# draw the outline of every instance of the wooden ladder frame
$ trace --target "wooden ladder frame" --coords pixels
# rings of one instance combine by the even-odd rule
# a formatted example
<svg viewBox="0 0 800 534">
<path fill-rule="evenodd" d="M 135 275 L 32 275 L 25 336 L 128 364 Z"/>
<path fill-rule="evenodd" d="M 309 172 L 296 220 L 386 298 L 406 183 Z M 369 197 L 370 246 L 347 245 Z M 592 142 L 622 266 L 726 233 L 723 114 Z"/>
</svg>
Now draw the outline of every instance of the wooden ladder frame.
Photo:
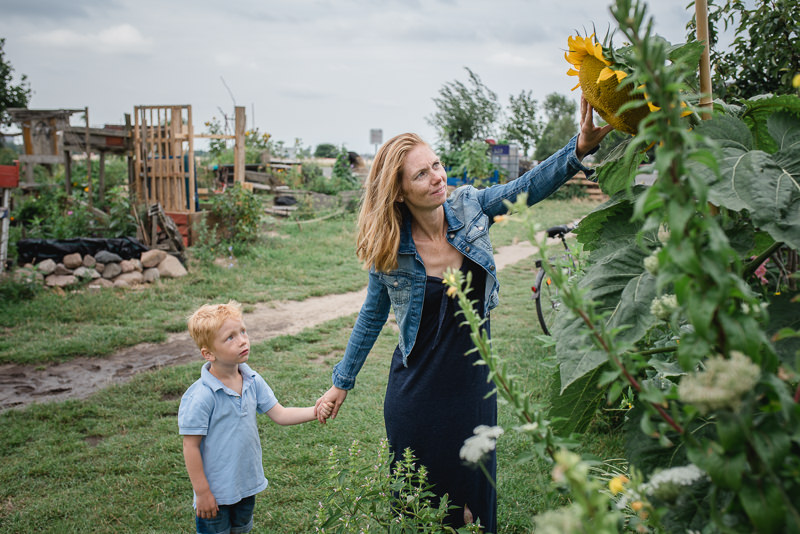
<svg viewBox="0 0 800 534">
<path fill-rule="evenodd" d="M 134 197 L 147 205 L 160 204 L 166 212 L 196 212 L 194 145 L 194 138 L 191 105 L 174 105 L 172 106 L 135 106 L 134 111 L 133 147 L 134 155 L 134 173 L 132 183 Z"/>
</svg>

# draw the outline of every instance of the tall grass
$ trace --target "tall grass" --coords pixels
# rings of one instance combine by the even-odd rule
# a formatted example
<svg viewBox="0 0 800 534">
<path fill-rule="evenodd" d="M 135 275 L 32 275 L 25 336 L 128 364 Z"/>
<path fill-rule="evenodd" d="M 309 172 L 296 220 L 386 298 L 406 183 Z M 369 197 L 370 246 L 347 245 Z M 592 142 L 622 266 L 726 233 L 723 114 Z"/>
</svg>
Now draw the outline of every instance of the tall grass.
<svg viewBox="0 0 800 534">
<path fill-rule="evenodd" d="M 199 376 L 200 356 L 196 362 L 139 375 L 129 382 L 100 391 L 85 400 L 33 406 L 0 414 L 0 528 L 1 532 L 66 532 L 165 533 L 194 532 L 190 485 L 183 463 L 176 418 L 181 393 Z M 326 493 L 326 460 L 330 446 L 346 448 L 357 438 L 367 455 L 385 435 L 382 406 L 391 354 L 398 338 L 391 324 L 385 327 L 338 417 L 324 426 L 314 423 L 282 428 L 261 415 L 259 421 L 269 488 L 257 497 L 255 533 L 311 532 L 316 507 Z M 183 279 L 162 284 L 172 299 L 135 293 L 103 293 L 82 301 L 104 306 L 110 313 L 122 302 L 142 307 L 126 310 L 123 328 L 133 332 L 147 324 L 156 333 L 157 319 L 137 317 L 136 309 L 170 320 L 170 328 L 177 330 L 190 308 L 207 298 L 237 298 L 250 303 L 270 297 L 304 298 L 323 288 L 341 292 L 361 287 L 366 277 L 355 262 L 346 259 L 345 245 L 330 246 L 343 266 L 307 269 L 295 257 L 320 255 L 308 261 L 321 266 L 329 253 L 321 243 L 336 241 L 335 233 L 349 227 L 347 221 L 338 221 L 317 233 L 327 233 L 327 240 L 302 233 L 302 239 L 281 239 L 274 247 L 294 247 L 293 253 L 283 249 L 284 261 L 295 262 L 295 268 L 278 267 L 268 262 L 259 267 L 267 272 L 280 271 L 293 280 L 307 277 L 316 287 L 281 288 L 269 282 L 269 291 L 248 280 L 246 276 L 219 269 L 215 284 L 192 273 L 193 282 Z M 329 387 L 331 369 L 341 356 L 355 317 L 333 320 L 295 336 L 278 337 L 253 346 L 250 364 L 265 376 L 284 406 L 308 406 Z M 501 305 L 492 315 L 494 346 L 514 367 L 536 399 L 544 401 L 550 391 L 551 354 L 532 340 L 540 333 L 529 291 L 534 273 L 531 259 L 500 271 Z M 498 443 L 499 532 L 530 532 L 532 515 L 544 509 L 554 497 L 546 491 L 550 475 L 548 466 L 535 462 L 519 462 L 528 445 L 509 431 Z M 615 456 L 620 447 L 620 436 L 598 427 L 582 440 L 584 451 L 603 457 Z M 90 319 L 73 320 L 70 327 L 78 338 L 95 329 L 103 314 L 73 306 Z M 34 315 L 48 309 L 49 321 L 63 321 L 61 310 L 55 309 L 48 298 L 30 303 L 28 310 Z M 566 203 L 557 203 L 542 218 L 555 224 L 565 222 Z M 9 330 L 19 340 L 19 329 L 41 326 L 46 320 L 32 316 Z M 497 246 L 513 239 L 513 229 L 497 228 Z M 216 286 L 234 288 L 244 284 L 251 291 L 212 294 Z M 258 272 L 257 260 L 240 259 L 238 269 Z M 53 359 L 35 346 L 27 362 Z M 499 417 L 501 426 L 515 424 L 501 403 Z M 57 301 L 66 306 L 69 299 L 89 297 L 74 294 Z M 266 247 L 254 256 L 270 254 Z"/>
</svg>

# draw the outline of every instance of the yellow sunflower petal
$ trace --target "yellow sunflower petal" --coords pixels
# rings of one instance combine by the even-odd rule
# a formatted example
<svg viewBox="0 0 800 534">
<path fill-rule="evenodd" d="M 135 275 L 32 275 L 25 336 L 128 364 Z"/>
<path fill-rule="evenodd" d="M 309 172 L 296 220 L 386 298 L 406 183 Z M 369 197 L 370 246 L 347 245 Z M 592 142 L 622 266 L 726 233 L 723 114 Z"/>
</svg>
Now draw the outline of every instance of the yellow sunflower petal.
<svg viewBox="0 0 800 534">
<path fill-rule="evenodd" d="M 597 82 L 601 82 L 615 76 L 615 71 L 608 67 L 604 67 L 600 72 L 598 77 Z"/>
<path fill-rule="evenodd" d="M 579 74 L 579 70 L 576 70 L 572 68 L 570 68 L 567 72 L 568 75 L 573 76 L 578 76 Z"/>
<path fill-rule="evenodd" d="M 573 91 L 581 86 L 581 85 L 579 82 L 576 86 L 571 89 L 571 91 Z"/>
</svg>

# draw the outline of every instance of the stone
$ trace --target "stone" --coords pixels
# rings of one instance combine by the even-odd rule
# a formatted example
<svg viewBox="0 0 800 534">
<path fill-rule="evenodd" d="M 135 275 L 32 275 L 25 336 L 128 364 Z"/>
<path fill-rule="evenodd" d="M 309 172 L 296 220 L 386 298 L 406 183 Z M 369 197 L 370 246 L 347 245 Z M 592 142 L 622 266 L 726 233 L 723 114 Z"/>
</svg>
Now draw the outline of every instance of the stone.
<svg viewBox="0 0 800 534">
<path fill-rule="evenodd" d="M 68 275 L 73 274 L 73 273 L 72 269 L 68 268 L 62 263 L 58 263 L 56 266 L 55 271 L 54 269 L 53 274 L 60 275 Z"/>
<path fill-rule="evenodd" d="M 139 272 L 143 272 L 144 269 L 142 263 L 139 259 L 135 258 L 131 258 L 133 259 L 129 260 L 133 265 L 135 270 Z"/>
<path fill-rule="evenodd" d="M 133 263 L 129 260 L 123 260 L 120 262 L 120 266 L 122 270 L 122 273 L 126 273 L 131 272 L 135 270 L 135 267 Z"/>
<path fill-rule="evenodd" d="M 86 268 L 91 268 L 95 266 L 97 262 L 94 256 L 88 254 L 83 257 L 82 263 Z"/>
<path fill-rule="evenodd" d="M 128 272 L 124 272 L 113 279 L 114 284 L 116 285 L 118 281 L 125 281 L 129 285 L 141 284 L 144 282 L 144 278 L 142 274 L 137 271 L 130 271 Z"/>
<path fill-rule="evenodd" d="M 80 266 L 74 270 L 73 275 L 80 279 L 96 279 L 102 277 L 96 270 L 92 268 L 88 268 L 84 266 Z"/>
<path fill-rule="evenodd" d="M 128 288 L 131 286 L 130 285 L 126 280 L 122 279 L 123 280 L 115 280 L 113 283 L 113 287 L 116 288 Z"/>
<path fill-rule="evenodd" d="M 166 251 L 158 249 L 152 249 L 144 252 L 141 256 L 141 262 L 144 268 L 148 268 L 157 267 L 168 255 Z"/>
<path fill-rule="evenodd" d="M 15 281 L 22 283 L 42 283 L 44 280 L 44 275 L 32 266 L 27 265 L 23 267 L 15 270 L 13 275 Z"/>
<path fill-rule="evenodd" d="M 167 255 L 158 266 L 160 277 L 165 278 L 176 278 L 184 276 L 188 274 L 187 271 L 177 258 L 171 255 Z"/>
<path fill-rule="evenodd" d="M 83 261 L 82 257 L 80 253 L 76 252 L 77 253 L 68 254 L 63 257 L 62 262 L 65 267 L 69 269 L 73 270 L 83 265 Z"/>
<path fill-rule="evenodd" d="M 45 278 L 45 282 L 47 286 L 52 287 L 65 287 L 71 285 L 76 284 L 78 280 L 73 274 L 65 275 L 51 274 Z"/>
<path fill-rule="evenodd" d="M 118 255 L 105 250 L 102 250 L 95 255 L 95 259 L 98 263 L 102 263 L 106 264 L 111 263 L 118 263 L 122 261 L 122 258 Z"/>
<path fill-rule="evenodd" d="M 94 268 L 97 272 L 101 274 L 103 273 L 105 268 L 105 264 L 101 263 L 96 263 L 94 267 Z"/>
<path fill-rule="evenodd" d="M 37 270 L 45 276 L 52 274 L 55 270 L 56 266 L 56 262 L 51 259 L 46 259 L 36 265 Z"/>
<path fill-rule="evenodd" d="M 152 283 L 159 280 L 160 276 L 159 268 L 149 268 L 144 270 L 142 274 L 143 274 L 143 278 L 145 283 Z"/>
<path fill-rule="evenodd" d="M 110 263 L 106 263 L 102 273 L 102 277 L 109 280 L 113 279 L 122 272 L 122 270 L 119 263 L 115 262 Z"/>
<path fill-rule="evenodd" d="M 102 278 L 93 281 L 89 283 L 88 288 L 91 289 L 98 289 L 109 288 L 114 287 L 114 283 L 109 280 Z"/>
</svg>

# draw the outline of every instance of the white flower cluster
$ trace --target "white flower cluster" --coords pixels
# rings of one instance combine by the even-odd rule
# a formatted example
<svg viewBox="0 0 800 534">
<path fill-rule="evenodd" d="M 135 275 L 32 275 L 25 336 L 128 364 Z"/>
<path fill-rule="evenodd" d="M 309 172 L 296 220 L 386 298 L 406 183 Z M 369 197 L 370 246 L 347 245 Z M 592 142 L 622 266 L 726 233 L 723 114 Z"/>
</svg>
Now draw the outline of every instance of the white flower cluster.
<svg viewBox="0 0 800 534">
<path fill-rule="evenodd" d="M 658 472 L 651 477 L 648 483 L 644 484 L 642 488 L 646 493 L 668 501 L 673 500 L 679 496 L 682 491 L 704 477 L 705 473 L 692 463 L 686 466 L 675 467 Z"/>
<path fill-rule="evenodd" d="M 474 435 L 466 439 L 460 451 L 460 458 L 471 464 L 477 464 L 482 461 L 486 454 L 487 454 L 496 448 L 496 439 L 505 432 L 501 427 L 497 426 L 490 427 L 486 425 L 480 425 L 474 428 Z"/>
<path fill-rule="evenodd" d="M 673 311 L 675 311 L 678 307 L 677 297 L 673 294 L 667 294 L 660 297 L 656 297 L 652 302 L 650 312 L 657 318 L 665 321 L 669 319 Z"/>
<path fill-rule="evenodd" d="M 662 249 L 660 247 L 652 252 L 652 254 L 645 258 L 643 262 L 645 268 L 651 275 L 655 276 L 658 274 L 659 262 L 658 255 Z"/>
<path fill-rule="evenodd" d="M 692 404 L 703 414 L 720 409 L 738 410 L 743 395 L 752 390 L 758 382 L 761 370 L 750 358 L 738 351 L 732 351 L 730 359 L 719 356 L 708 359 L 705 364 L 705 370 L 684 376 L 681 380 L 678 390 L 678 397 L 682 402 Z"/>
</svg>

